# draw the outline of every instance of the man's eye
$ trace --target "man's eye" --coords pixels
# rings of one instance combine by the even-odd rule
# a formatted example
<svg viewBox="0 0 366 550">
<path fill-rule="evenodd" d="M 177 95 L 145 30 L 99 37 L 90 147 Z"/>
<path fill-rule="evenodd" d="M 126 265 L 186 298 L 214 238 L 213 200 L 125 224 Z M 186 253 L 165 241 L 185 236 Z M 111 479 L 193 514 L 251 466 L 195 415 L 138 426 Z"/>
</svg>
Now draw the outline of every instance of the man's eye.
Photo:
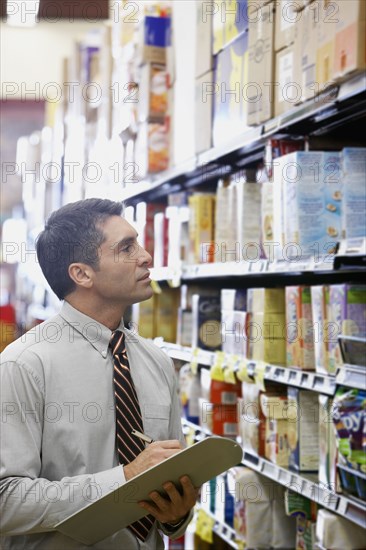
<svg viewBox="0 0 366 550">
<path fill-rule="evenodd" d="M 121 252 L 129 253 L 134 251 L 134 245 L 132 244 L 126 246 L 121 249 Z"/>
</svg>

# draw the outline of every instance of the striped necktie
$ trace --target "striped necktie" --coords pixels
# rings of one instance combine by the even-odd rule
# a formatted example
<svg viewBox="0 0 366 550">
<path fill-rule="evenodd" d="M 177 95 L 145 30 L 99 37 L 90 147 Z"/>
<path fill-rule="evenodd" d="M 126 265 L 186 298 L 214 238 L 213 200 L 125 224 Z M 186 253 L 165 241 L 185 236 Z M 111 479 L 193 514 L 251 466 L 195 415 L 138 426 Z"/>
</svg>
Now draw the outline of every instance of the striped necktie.
<svg viewBox="0 0 366 550">
<path fill-rule="evenodd" d="M 143 433 L 143 423 L 139 404 L 136 392 L 130 372 L 129 362 L 127 356 L 125 342 L 125 334 L 118 330 L 113 332 L 109 344 L 112 351 L 114 364 L 114 389 L 116 409 L 116 447 L 120 464 L 127 464 L 133 461 L 139 453 L 143 451 L 145 447 L 144 443 L 138 438 L 134 437 L 131 433 L 134 429 Z M 143 542 L 147 537 L 149 532 L 155 521 L 154 516 L 148 515 L 133 523 L 127 527 Z"/>
</svg>

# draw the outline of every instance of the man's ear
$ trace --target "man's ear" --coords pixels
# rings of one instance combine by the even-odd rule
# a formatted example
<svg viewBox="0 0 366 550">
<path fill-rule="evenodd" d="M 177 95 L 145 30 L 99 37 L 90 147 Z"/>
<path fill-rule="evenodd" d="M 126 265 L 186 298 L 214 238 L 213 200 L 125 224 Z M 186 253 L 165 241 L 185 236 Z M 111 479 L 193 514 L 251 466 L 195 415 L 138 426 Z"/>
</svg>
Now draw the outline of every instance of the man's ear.
<svg viewBox="0 0 366 550">
<path fill-rule="evenodd" d="M 70 277 L 78 287 L 91 288 L 93 283 L 92 276 L 92 268 L 86 264 L 82 263 L 71 263 L 68 269 L 68 272 Z"/>
</svg>

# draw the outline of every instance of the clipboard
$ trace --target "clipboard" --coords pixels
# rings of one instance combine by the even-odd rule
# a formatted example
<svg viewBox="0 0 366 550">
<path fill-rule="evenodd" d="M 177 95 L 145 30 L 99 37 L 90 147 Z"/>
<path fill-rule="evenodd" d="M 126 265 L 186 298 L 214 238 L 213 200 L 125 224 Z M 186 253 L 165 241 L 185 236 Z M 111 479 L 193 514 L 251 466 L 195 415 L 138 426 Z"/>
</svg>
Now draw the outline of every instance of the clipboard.
<svg viewBox="0 0 366 550">
<path fill-rule="evenodd" d="M 117 489 L 112 491 L 100 499 L 88 505 L 56 525 L 55 529 L 67 536 L 86 545 L 92 545 L 104 539 L 146 515 L 147 511 L 136 504 L 142 500 L 149 500 L 148 494 L 155 489 L 164 494 L 162 484 L 167 481 L 171 481 L 179 488 L 179 478 L 187 474 L 197 487 L 232 467 L 238 465 L 242 460 L 243 452 L 241 446 L 231 439 L 211 436 L 185 449 L 135 477 Z"/>
</svg>

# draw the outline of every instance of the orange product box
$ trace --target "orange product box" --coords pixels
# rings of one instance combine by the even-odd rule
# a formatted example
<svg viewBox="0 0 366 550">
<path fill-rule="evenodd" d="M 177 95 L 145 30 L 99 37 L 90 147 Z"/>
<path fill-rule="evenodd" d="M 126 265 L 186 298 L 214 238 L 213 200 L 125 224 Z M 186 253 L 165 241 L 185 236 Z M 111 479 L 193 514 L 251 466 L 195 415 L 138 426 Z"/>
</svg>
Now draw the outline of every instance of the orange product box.
<svg viewBox="0 0 366 550">
<path fill-rule="evenodd" d="M 242 386 L 240 381 L 234 384 L 218 381 L 213 379 L 211 380 L 210 395 L 210 401 L 215 404 L 236 405 L 238 397 L 241 397 L 242 393 Z"/>
<path fill-rule="evenodd" d="M 286 362 L 289 367 L 295 366 L 302 369 L 311 370 L 315 370 L 314 342 L 311 303 L 311 292 L 310 287 L 300 286 L 291 286 L 286 288 Z"/>
<path fill-rule="evenodd" d="M 335 42 L 335 77 L 339 78 L 350 72 L 366 68 L 366 2 L 363 0 L 339 0 L 336 2 L 337 10 L 337 18 Z"/>
<path fill-rule="evenodd" d="M 236 437 L 238 433 L 238 420 L 237 405 L 212 404 L 212 429 L 214 434 L 226 437 Z"/>
</svg>

